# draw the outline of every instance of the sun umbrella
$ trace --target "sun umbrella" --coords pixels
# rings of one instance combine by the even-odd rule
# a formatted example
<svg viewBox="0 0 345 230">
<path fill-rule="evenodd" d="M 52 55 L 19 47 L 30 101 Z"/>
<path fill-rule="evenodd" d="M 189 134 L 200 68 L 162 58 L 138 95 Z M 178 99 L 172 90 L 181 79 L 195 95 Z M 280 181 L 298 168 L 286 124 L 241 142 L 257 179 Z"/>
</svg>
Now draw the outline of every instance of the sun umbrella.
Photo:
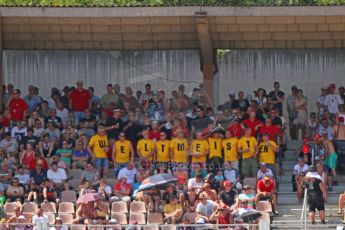
<svg viewBox="0 0 345 230">
<path fill-rule="evenodd" d="M 166 185 L 170 183 L 178 181 L 176 180 L 178 179 L 168 174 L 157 174 L 152 176 L 151 176 L 143 180 L 139 188 L 138 189 L 138 193 L 139 191 L 148 190 L 154 188 L 165 188 Z"/>
<path fill-rule="evenodd" d="M 99 193 L 87 193 L 83 195 L 78 198 L 77 202 L 78 204 L 83 203 L 87 203 L 98 200 L 102 199 L 102 195 Z"/>
<path fill-rule="evenodd" d="M 258 218 L 262 216 L 263 215 L 259 212 L 252 210 L 254 211 L 250 211 L 246 212 L 239 216 L 239 218 L 241 218 L 242 219 L 244 223 L 248 223 L 252 221 L 254 221 Z"/>
</svg>

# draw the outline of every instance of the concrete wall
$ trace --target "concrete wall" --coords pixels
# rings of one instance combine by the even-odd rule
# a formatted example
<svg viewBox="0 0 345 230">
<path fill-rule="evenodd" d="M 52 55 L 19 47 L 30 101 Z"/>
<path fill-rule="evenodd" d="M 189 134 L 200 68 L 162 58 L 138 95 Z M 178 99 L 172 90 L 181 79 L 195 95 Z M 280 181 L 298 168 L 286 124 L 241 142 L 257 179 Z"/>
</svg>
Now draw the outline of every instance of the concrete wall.
<svg viewBox="0 0 345 230">
<path fill-rule="evenodd" d="M 315 111 L 316 107 L 315 105 L 316 99 L 320 92 L 320 87 L 328 84 L 333 81 L 338 86 L 345 86 L 345 49 L 279 49 L 263 50 L 258 49 L 256 50 L 231 50 L 226 53 L 225 57 L 219 60 L 219 73 L 215 78 L 217 91 L 222 92 L 218 94 L 218 101 L 222 102 L 226 100 L 228 92 L 237 92 L 240 90 L 250 93 L 261 87 L 267 90 L 273 90 L 273 81 L 280 81 L 282 90 L 286 93 L 290 95 L 290 89 L 292 85 L 296 85 L 304 90 L 305 94 L 309 100 L 309 111 Z"/>
<path fill-rule="evenodd" d="M 94 86 L 97 95 L 102 95 L 106 90 L 106 84 L 111 83 L 119 83 L 123 92 L 125 87 L 131 85 L 133 90 L 144 90 L 144 84 L 151 82 L 153 90 L 162 89 L 166 90 L 169 97 L 171 91 L 177 88 L 178 84 L 185 84 L 187 92 L 191 92 L 192 89 L 200 84 L 202 80 L 202 75 L 200 68 L 199 52 L 194 50 L 174 51 L 129 51 L 125 52 L 111 51 L 14 51 L 8 50 L 4 52 L 3 66 L 4 76 L 4 83 L 13 83 L 25 93 L 29 84 L 37 85 L 40 89 L 40 94 L 45 98 L 50 95 L 50 88 L 55 87 L 61 89 L 66 85 L 75 85 L 76 81 L 80 79 L 85 81 L 85 86 Z"/>
<path fill-rule="evenodd" d="M 34 84 L 40 87 L 41 94 L 45 97 L 49 96 L 50 88 L 55 86 L 61 89 L 66 85 L 74 85 L 78 79 L 83 79 L 87 86 L 94 86 L 98 95 L 104 93 L 106 83 L 120 83 L 123 90 L 126 85 L 131 85 L 135 90 L 144 88 L 144 84 L 148 82 L 152 83 L 154 89 L 164 89 L 169 93 L 180 84 L 185 84 L 188 93 L 202 81 L 202 75 L 200 71 L 199 52 L 191 50 L 182 51 L 140 51 L 136 52 L 76 51 L 4 51 L 4 83 L 14 83 L 25 92 L 28 84 Z M 280 81 L 282 90 L 289 95 L 291 85 L 295 84 L 302 88 L 309 99 L 309 110 L 315 110 L 315 101 L 320 91 L 320 87 L 334 81 L 338 85 L 345 85 L 345 49 L 255 49 L 251 50 L 242 49 L 240 50 L 231 50 L 225 54 L 224 58 L 219 59 L 219 72 L 215 77 L 215 99 L 218 104 L 226 101 L 228 92 L 237 92 L 243 90 L 248 93 L 260 87 L 270 90 L 274 81 Z"/>
</svg>

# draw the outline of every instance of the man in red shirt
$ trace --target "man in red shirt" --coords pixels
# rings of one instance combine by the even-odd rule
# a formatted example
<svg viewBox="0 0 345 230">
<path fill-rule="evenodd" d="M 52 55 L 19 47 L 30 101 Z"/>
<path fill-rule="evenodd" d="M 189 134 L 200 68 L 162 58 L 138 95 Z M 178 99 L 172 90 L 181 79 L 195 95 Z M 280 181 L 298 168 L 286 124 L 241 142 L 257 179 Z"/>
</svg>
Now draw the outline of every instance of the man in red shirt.
<svg viewBox="0 0 345 230">
<path fill-rule="evenodd" d="M 242 129 L 243 129 L 245 128 L 241 125 L 240 121 L 240 117 L 236 116 L 235 116 L 233 120 L 233 122 L 231 122 L 227 128 L 227 130 L 231 132 L 231 135 L 237 138 L 243 137 L 242 136 Z"/>
<path fill-rule="evenodd" d="M 24 99 L 23 100 L 20 96 L 20 90 L 18 89 L 16 89 L 12 95 L 6 106 L 9 110 L 11 115 L 11 120 L 15 122 L 21 121 L 25 120 L 26 113 L 28 110 L 28 106 Z"/>
<path fill-rule="evenodd" d="M 256 136 L 257 130 L 262 126 L 262 122 L 260 120 L 256 119 L 256 112 L 254 111 L 250 111 L 249 116 L 250 117 L 246 119 L 242 122 L 244 126 L 251 129 L 252 130 L 252 134 L 255 138 Z"/>
<path fill-rule="evenodd" d="M 272 207 L 273 213 L 277 215 L 278 213 L 276 210 L 276 198 L 274 181 L 267 176 L 266 175 L 263 179 L 258 181 L 257 186 L 257 193 L 255 197 L 255 204 L 257 205 L 258 202 L 264 200 L 264 201 L 267 200 L 272 204 Z"/>
<path fill-rule="evenodd" d="M 272 119 L 270 118 L 266 118 L 265 120 L 265 124 L 261 126 L 258 133 L 261 138 L 263 134 L 267 133 L 269 134 L 270 140 L 275 141 L 279 147 L 280 143 L 281 132 L 280 130 L 277 126 L 273 125 L 272 124 Z"/>
<path fill-rule="evenodd" d="M 152 127 L 149 132 L 149 138 L 154 141 L 159 141 L 160 139 L 160 127 L 158 121 L 152 121 L 152 123 L 151 127 Z"/>
<path fill-rule="evenodd" d="M 76 124 L 80 123 L 78 122 L 85 117 L 85 115 L 84 111 L 87 109 L 91 109 L 92 99 L 91 101 L 91 96 L 88 90 L 83 88 L 83 82 L 78 80 L 77 84 L 77 88 L 71 92 L 69 102 L 69 109 L 74 112 L 75 122 Z"/>
</svg>

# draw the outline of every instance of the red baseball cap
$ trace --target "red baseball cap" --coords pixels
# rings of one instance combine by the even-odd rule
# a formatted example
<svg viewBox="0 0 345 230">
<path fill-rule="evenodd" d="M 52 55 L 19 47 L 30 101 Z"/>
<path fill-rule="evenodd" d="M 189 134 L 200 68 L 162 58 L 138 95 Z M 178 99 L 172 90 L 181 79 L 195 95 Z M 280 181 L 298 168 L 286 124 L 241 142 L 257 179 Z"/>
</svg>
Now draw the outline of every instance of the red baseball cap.
<svg viewBox="0 0 345 230">
<path fill-rule="evenodd" d="M 231 186 L 231 182 L 226 180 L 226 181 L 223 182 L 223 186 L 226 187 L 227 186 Z"/>
</svg>

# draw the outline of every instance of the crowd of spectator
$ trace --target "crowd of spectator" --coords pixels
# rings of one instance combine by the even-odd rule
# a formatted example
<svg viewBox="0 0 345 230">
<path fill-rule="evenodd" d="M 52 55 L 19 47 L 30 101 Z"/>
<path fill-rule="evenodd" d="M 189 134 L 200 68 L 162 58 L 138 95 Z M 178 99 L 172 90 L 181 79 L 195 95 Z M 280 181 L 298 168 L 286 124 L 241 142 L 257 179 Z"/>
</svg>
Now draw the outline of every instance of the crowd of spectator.
<svg viewBox="0 0 345 230">
<path fill-rule="evenodd" d="M 38 217 L 46 218 L 49 223 L 60 225 L 53 229 L 66 229 L 60 224 L 138 224 L 149 223 L 155 213 L 159 223 L 182 224 L 194 223 L 201 224 L 209 223 L 226 224 L 243 223 L 242 215 L 247 212 L 269 210 L 278 216 L 276 192 L 279 188 L 279 179 L 283 171 L 282 164 L 287 136 L 294 140 L 302 137 L 306 144 L 315 141 L 325 149 L 318 160 L 319 170 L 326 180 L 328 174 L 322 174 L 330 169 L 333 180 L 327 179 L 328 188 L 336 184 L 336 166 L 337 158 L 331 142 L 336 136 L 336 126 L 344 125 L 345 111 L 344 107 L 345 93 L 344 87 L 339 87 L 339 95 L 334 84 L 321 88 L 322 94 L 317 99 L 317 112 L 307 113 L 308 100 L 297 86 L 291 86 L 291 94 L 287 96 L 281 91 L 279 82 L 274 82 L 274 89 L 268 93 L 261 87 L 251 95 L 247 95 L 242 91 L 228 94 L 228 100 L 214 109 L 209 102 L 202 85 L 193 89 L 191 95 L 187 95 L 183 84 L 171 92 L 171 97 L 166 96 L 165 91 L 152 90 L 150 84 L 145 84 L 145 90 L 134 93 L 129 86 L 122 92 L 119 84 L 108 84 L 104 95 L 97 97 L 92 87 L 85 89 L 81 80 L 74 87 L 65 86 L 62 91 L 52 88 L 50 97 L 45 100 L 40 96 L 38 87 L 30 85 L 25 96 L 11 84 L 3 87 L 3 111 L 0 117 L 1 130 L 0 153 L 0 203 L 6 212 L 3 216 L 3 223 L 31 223 L 35 225 Z M 177 183 L 168 185 L 163 191 L 157 188 L 144 191 L 138 191 L 142 181 L 150 175 L 167 173 L 177 177 Z M 303 162 L 310 163 L 310 150 L 303 148 L 292 179 L 295 192 L 302 200 L 303 177 L 308 171 Z M 102 193 L 102 199 L 87 203 L 75 204 L 76 198 L 91 192 Z M 288 120 L 282 116 L 286 104 Z M 269 203 L 269 208 L 260 209 L 265 202 Z M 72 211 L 65 213 L 66 206 Z M 140 206 L 139 212 L 134 210 Z"/>
</svg>

